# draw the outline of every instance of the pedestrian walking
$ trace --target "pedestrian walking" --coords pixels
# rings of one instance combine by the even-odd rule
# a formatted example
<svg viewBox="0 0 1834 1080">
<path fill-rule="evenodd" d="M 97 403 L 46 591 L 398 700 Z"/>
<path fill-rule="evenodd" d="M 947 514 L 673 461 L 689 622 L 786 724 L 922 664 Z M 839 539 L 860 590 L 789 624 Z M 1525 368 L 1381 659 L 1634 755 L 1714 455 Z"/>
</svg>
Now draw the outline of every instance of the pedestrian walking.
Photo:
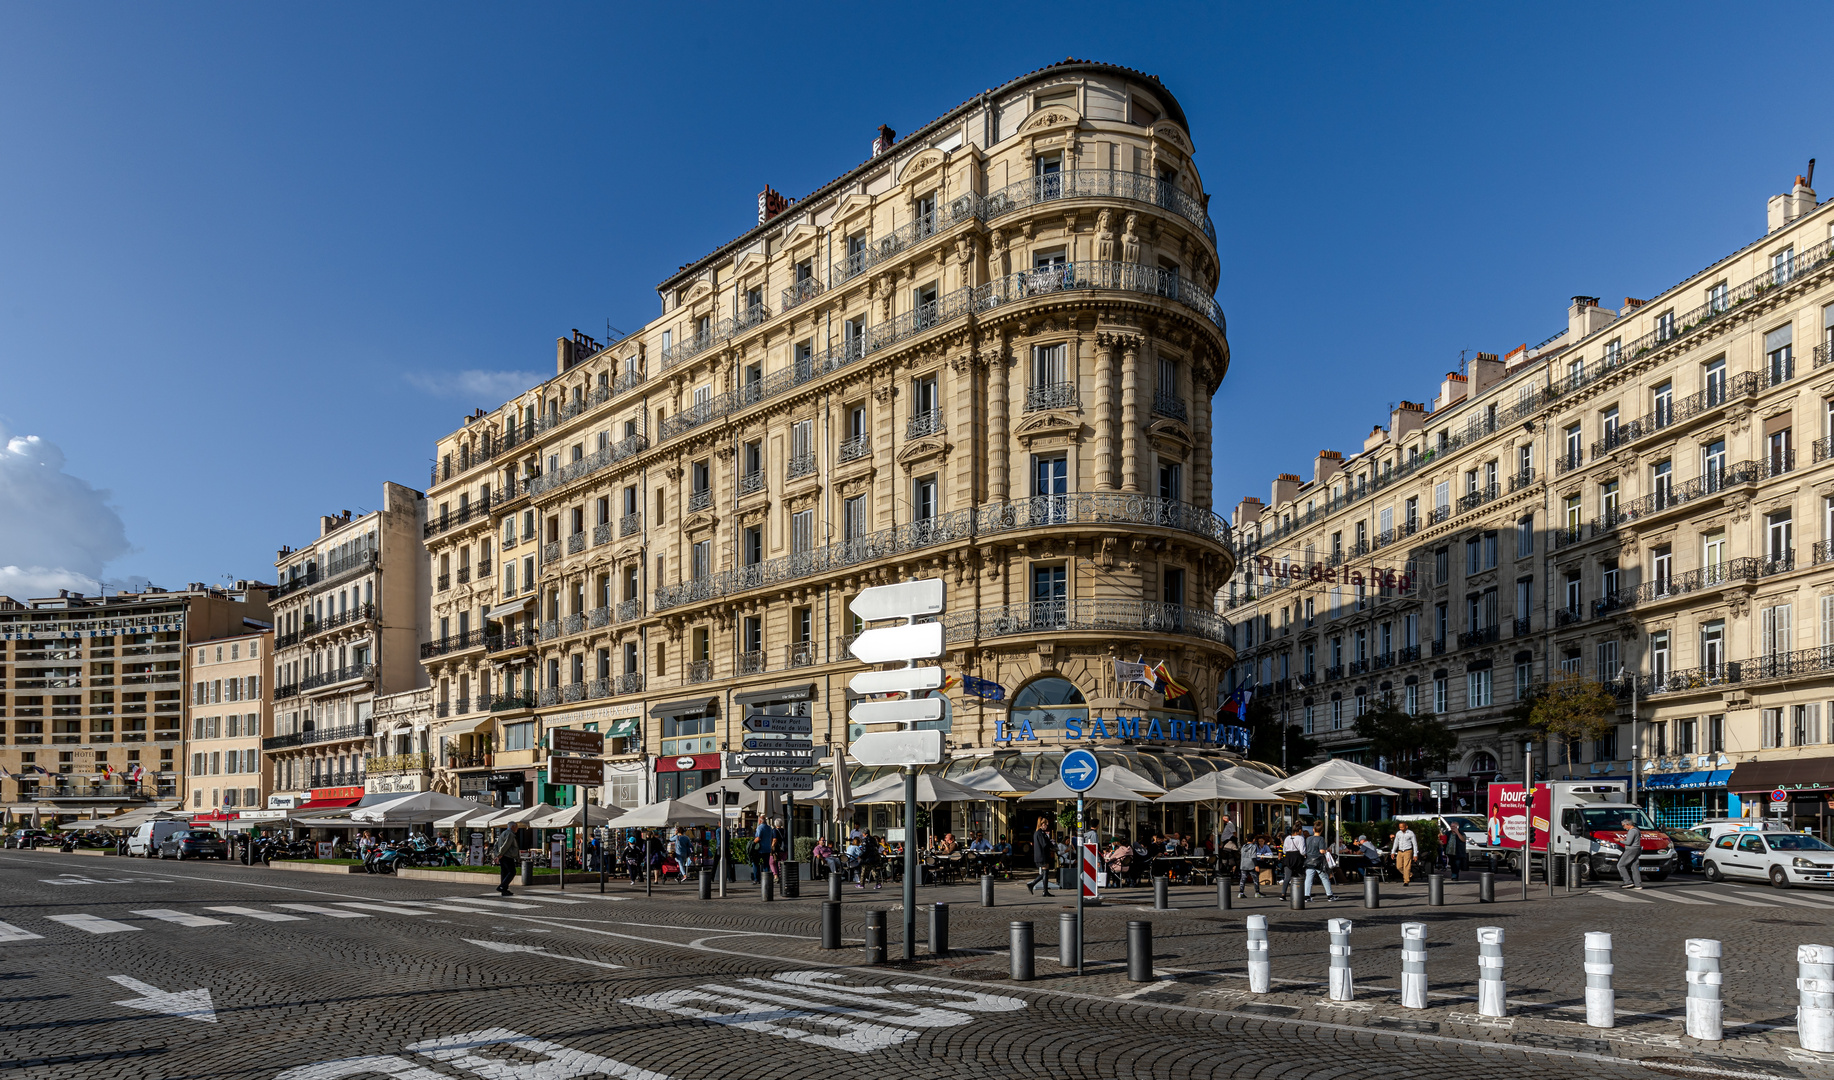
<svg viewBox="0 0 1834 1080">
<path fill-rule="evenodd" d="M 1037 826 L 1033 838 L 1033 859 L 1037 874 L 1035 879 L 1027 883 L 1028 893 L 1035 893 L 1036 887 L 1041 884 L 1044 886 L 1044 897 L 1051 897 L 1049 873 L 1055 854 L 1055 845 L 1049 831 L 1049 820 L 1042 816 L 1037 819 Z"/>
<path fill-rule="evenodd" d="M 1330 861 L 1322 838 L 1316 831 L 1308 829 L 1303 842 L 1304 896 L 1308 901 L 1311 897 L 1312 883 L 1315 876 L 1320 880 L 1327 900 L 1334 902 L 1336 897 L 1332 887 L 1330 875 Z"/>
<path fill-rule="evenodd" d="M 1441 835 L 1441 844 L 1446 856 L 1453 881 L 1460 880 L 1461 872 L 1468 867 L 1468 849 L 1467 842 L 1461 829 L 1454 826 Z"/>
<path fill-rule="evenodd" d="M 1419 849 L 1418 838 L 1406 821 L 1398 823 L 1398 831 L 1393 838 L 1392 849 L 1396 868 L 1402 877 L 1404 885 L 1411 885 L 1411 876 L 1416 856 Z"/>
<path fill-rule="evenodd" d="M 1303 871 L 1305 856 L 1305 842 L 1304 833 L 1299 825 L 1294 825 L 1283 842 L 1281 850 L 1282 880 L 1282 899 L 1288 899 L 1288 889 L 1296 887 L 1298 875 Z"/>
<path fill-rule="evenodd" d="M 512 896 L 509 886 L 515 875 L 520 851 L 518 840 L 514 826 L 506 826 L 501 832 L 493 849 L 500 871 L 500 881 L 497 891 L 504 896 Z"/>
<path fill-rule="evenodd" d="M 1638 890 L 1643 890 L 1640 871 L 1640 860 L 1643 833 L 1632 818 L 1624 818 L 1621 823 L 1625 830 L 1622 837 L 1622 852 L 1618 865 L 1618 870 L 1622 883 L 1619 888 Z"/>
</svg>

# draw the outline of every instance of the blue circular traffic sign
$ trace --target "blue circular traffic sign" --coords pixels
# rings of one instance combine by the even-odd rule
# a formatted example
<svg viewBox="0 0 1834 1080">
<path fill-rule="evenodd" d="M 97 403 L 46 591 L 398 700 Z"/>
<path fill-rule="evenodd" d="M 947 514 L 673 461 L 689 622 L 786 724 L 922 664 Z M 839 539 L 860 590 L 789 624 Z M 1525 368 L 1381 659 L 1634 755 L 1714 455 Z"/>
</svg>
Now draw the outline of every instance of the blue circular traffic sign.
<svg viewBox="0 0 1834 1080">
<path fill-rule="evenodd" d="M 1060 774 L 1066 785 L 1071 790 L 1080 794 L 1092 788 L 1099 779 L 1101 768 L 1098 761 L 1090 751 L 1083 749 L 1076 749 L 1065 754 L 1060 767 Z"/>
</svg>

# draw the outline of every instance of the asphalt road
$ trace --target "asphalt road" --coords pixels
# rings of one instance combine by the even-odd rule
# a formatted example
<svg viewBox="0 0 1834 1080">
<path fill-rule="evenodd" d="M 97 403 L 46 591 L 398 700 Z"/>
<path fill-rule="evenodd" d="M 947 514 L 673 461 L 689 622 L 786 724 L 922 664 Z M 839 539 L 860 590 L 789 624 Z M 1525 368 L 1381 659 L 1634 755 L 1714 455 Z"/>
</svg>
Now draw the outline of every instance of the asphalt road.
<svg viewBox="0 0 1834 1080">
<path fill-rule="evenodd" d="M 884 967 L 864 967 L 860 940 L 866 911 L 887 907 L 893 958 L 900 956 L 898 893 L 845 889 L 843 950 L 819 949 L 820 885 L 804 887 L 805 899 L 764 904 L 747 888 L 705 904 L 679 884 L 647 897 L 629 886 L 521 890 L 508 902 L 477 885 L 12 851 L 0 852 L 0 1079 L 557 1080 L 605 1076 L 912 1080 L 968 1077 L 1137 1078 L 1231 1077 L 1834 1076 L 1834 1061 L 1794 1049 L 1795 946 L 1834 941 L 1834 894 L 1673 881 L 1637 894 L 1606 890 L 1521 900 L 1479 906 L 1470 884 L 1453 887 L 1446 908 L 1427 908 L 1424 890 L 1388 886 L 1379 911 L 1349 899 L 1296 912 L 1269 898 L 1219 912 L 1211 889 L 1175 890 L 1173 911 L 1151 911 L 1148 891 L 1116 892 L 1088 918 L 1085 976 L 1058 967 L 1059 898 L 1030 898 L 1019 884 L 1001 884 L 999 907 L 980 909 L 976 888 L 922 889 L 920 902 L 949 901 L 952 953 Z M 1684 940 L 1707 936 L 1724 942 L 1726 1040 L 1702 1043 L 1683 1034 Z M 1617 1027 L 1584 1026 L 1580 942 L 1585 930 L 1609 930 L 1616 940 Z M 1476 926 L 1504 927 L 1511 1014 L 1500 1021 L 1475 1015 Z M 1403 1010 L 1397 990 L 1401 922 L 1428 923 L 1430 1008 Z M 1352 919 L 1356 1000 L 1325 1001 L 1326 919 Z M 1274 987 L 1266 996 L 1246 992 L 1243 917 L 1256 912 L 1270 918 Z M 1123 960 L 1126 921 L 1153 922 L 1155 980 L 1130 983 Z M 1015 918 L 1035 924 L 1036 981 L 1008 978 L 1007 926 Z"/>
</svg>

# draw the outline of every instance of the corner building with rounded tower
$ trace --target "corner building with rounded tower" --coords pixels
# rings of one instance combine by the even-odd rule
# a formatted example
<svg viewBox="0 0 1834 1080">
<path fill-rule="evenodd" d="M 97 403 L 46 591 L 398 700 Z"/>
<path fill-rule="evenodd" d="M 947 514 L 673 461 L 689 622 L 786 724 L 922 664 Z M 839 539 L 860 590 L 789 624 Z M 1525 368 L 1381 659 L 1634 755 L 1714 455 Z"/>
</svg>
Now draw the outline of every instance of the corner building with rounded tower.
<svg viewBox="0 0 1834 1080">
<path fill-rule="evenodd" d="M 902 139 L 882 127 L 865 161 L 799 202 L 761 193 L 756 227 L 660 283 L 660 316 L 639 331 L 605 344 L 577 331 L 558 341 L 556 375 L 439 440 L 425 532 L 435 582 L 423 659 L 435 694 L 440 788 L 505 800 L 568 799 L 545 783 L 543 737 L 555 727 L 594 727 L 608 736 L 608 803 L 678 797 L 737 771 L 744 707 L 776 703 L 808 708 L 818 746 L 845 747 L 855 621 L 847 602 L 864 587 L 920 576 L 945 579 L 950 775 L 990 763 L 1048 782 L 1066 748 L 1086 745 L 1170 787 L 1231 760 L 1215 720 L 1217 676 L 1233 662 L 1230 631 L 1212 599 L 1235 571 L 1228 524 L 1211 510 L 1211 401 L 1229 364 L 1223 317 L 1213 297 L 1219 257 L 1185 114 L 1158 79 L 1112 65 L 1067 60 L 984 92 Z M 1166 693 L 1117 679 L 1116 660 L 1164 666 Z"/>
</svg>

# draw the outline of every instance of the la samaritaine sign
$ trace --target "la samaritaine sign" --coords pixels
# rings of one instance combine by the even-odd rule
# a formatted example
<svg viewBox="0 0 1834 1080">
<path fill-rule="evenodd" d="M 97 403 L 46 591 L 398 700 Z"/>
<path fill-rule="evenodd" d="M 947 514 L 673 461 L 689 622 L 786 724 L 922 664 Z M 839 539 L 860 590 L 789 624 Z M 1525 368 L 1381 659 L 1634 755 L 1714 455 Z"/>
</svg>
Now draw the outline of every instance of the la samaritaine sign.
<svg viewBox="0 0 1834 1080">
<path fill-rule="evenodd" d="M 1108 738 L 1132 741 L 1206 745 L 1241 751 L 1246 750 L 1252 740 L 1249 728 L 1192 719 L 1156 717 L 1092 717 L 1087 720 L 1077 716 L 1064 717 L 1062 736 L 1067 741 Z M 1015 725 L 1006 720 L 996 720 L 995 742 L 1041 741 L 1029 719 L 1023 718 Z M 1046 734 L 1057 734 L 1053 729 Z"/>
</svg>

